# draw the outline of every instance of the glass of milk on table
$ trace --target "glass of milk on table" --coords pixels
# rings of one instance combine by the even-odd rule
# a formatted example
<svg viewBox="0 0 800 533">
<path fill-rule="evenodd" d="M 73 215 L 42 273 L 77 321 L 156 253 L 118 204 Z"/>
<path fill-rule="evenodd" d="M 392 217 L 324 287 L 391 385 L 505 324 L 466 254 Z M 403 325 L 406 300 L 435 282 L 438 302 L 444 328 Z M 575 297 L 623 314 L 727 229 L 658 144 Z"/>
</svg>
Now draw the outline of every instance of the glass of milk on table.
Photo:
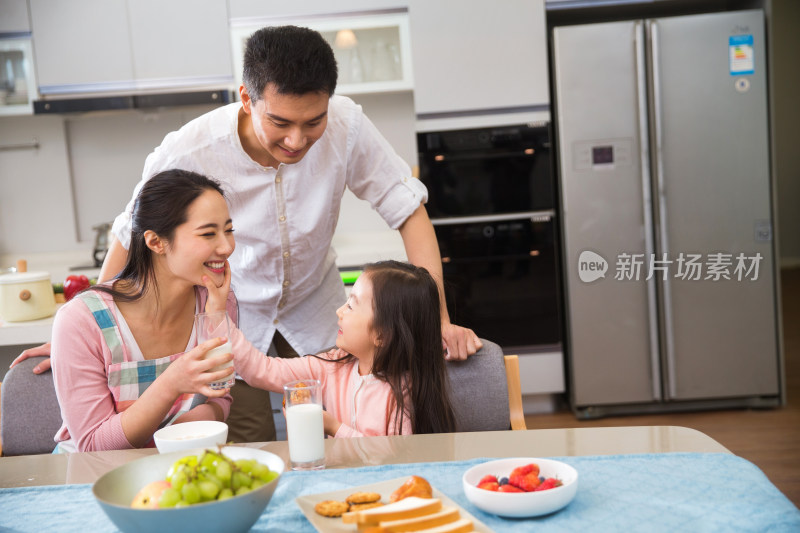
<svg viewBox="0 0 800 533">
<path fill-rule="evenodd" d="M 284 384 L 285 412 L 291 469 L 296 470 L 313 470 L 325 468 L 324 441 L 325 437 L 324 430 L 321 386 L 319 380 L 301 380 Z"/>
<path fill-rule="evenodd" d="M 205 358 L 227 353 L 232 353 L 232 345 L 230 339 L 230 319 L 226 311 L 216 311 L 218 312 L 200 313 L 195 315 L 195 328 L 198 344 L 217 337 L 223 337 L 229 340 L 218 347 L 211 349 L 206 353 Z M 230 376 L 218 381 L 214 381 L 209 384 L 210 388 L 216 390 L 233 387 L 235 380 L 235 374 L 231 374 Z M 231 361 L 215 367 L 212 371 L 218 371 L 232 366 L 234 361 Z"/>
</svg>

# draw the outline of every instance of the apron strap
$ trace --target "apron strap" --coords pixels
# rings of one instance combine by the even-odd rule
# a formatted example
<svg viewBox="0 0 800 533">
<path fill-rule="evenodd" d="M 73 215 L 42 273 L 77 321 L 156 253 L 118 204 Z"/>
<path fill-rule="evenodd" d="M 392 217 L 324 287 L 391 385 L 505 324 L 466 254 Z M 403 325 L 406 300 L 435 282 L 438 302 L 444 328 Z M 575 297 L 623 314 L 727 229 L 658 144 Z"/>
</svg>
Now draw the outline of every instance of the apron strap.
<svg viewBox="0 0 800 533">
<path fill-rule="evenodd" d="M 107 304 L 96 291 L 89 290 L 77 295 L 87 306 L 92 313 L 112 354 L 112 364 L 118 364 L 124 362 L 123 348 L 120 331 L 116 322 Z"/>
</svg>

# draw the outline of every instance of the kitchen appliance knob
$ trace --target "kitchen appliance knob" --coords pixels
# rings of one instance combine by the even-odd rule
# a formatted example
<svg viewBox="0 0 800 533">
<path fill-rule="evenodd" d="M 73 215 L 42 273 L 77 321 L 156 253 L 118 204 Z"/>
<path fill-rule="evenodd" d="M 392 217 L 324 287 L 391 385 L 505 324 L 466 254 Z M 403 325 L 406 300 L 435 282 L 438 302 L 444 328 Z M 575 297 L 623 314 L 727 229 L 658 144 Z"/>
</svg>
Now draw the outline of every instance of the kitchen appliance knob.
<svg viewBox="0 0 800 533">
<path fill-rule="evenodd" d="M 31 293 L 29 290 L 25 289 L 20 292 L 19 297 L 22 301 L 26 301 L 30 299 L 31 297 Z"/>
</svg>

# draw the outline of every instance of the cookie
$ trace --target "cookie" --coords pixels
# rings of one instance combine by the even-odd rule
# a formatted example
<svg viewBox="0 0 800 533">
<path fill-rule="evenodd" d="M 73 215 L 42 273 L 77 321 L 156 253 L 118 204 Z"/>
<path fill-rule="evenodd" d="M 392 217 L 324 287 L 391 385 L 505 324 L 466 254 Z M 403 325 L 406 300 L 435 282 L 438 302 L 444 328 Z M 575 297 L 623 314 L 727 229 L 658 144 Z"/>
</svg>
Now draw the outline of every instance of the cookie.
<svg viewBox="0 0 800 533">
<path fill-rule="evenodd" d="M 346 501 L 349 504 L 361 504 L 377 502 L 381 499 L 381 495 L 379 493 L 369 492 L 356 492 L 347 496 Z"/>
<path fill-rule="evenodd" d="M 372 508 L 381 506 L 385 505 L 379 501 L 374 501 L 376 502 L 362 503 L 354 504 L 350 504 L 349 510 L 350 512 L 361 511 Z"/>
<path fill-rule="evenodd" d="M 349 510 L 349 504 L 340 501 L 326 500 L 316 504 L 314 508 L 317 513 L 326 517 L 340 517 L 341 515 Z"/>
</svg>

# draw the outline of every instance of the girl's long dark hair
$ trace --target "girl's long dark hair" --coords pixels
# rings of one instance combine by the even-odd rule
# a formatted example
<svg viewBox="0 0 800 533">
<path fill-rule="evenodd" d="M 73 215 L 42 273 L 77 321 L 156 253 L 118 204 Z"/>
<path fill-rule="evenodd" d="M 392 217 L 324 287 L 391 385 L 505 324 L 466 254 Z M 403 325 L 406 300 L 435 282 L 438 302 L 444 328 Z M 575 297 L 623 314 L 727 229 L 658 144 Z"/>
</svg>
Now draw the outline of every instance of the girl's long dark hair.
<svg viewBox="0 0 800 533">
<path fill-rule="evenodd" d="M 190 205 L 207 190 L 214 190 L 224 197 L 223 189 L 218 182 L 195 172 L 178 169 L 169 169 L 156 174 L 143 185 L 135 201 L 131 218 L 132 227 L 130 245 L 125 266 L 114 278 L 114 281 L 121 280 L 126 282 L 127 287 L 136 288 L 124 292 L 111 286 L 95 286 L 94 290 L 109 293 L 117 300 L 127 302 L 136 301 L 142 297 L 151 283 L 157 292 L 154 280 L 155 273 L 152 252 L 146 245 L 144 234 L 149 229 L 167 241 L 172 241 L 177 227 L 186 222 Z"/>
<path fill-rule="evenodd" d="M 389 384 L 393 392 L 396 427 L 401 429 L 404 417 L 410 417 L 412 430 L 415 434 L 450 432 L 455 431 L 455 416 L 451 404 L 442 343 L 439 293 L 437 285 L 426 269 L 397 261 L 384 261 L 366 265 L 363 275 L 368 275 L 373 287 L 374 316 L 372 326 L 379 339 L 379 346 L 376 350 L 372 370 L 373 375 Z M 411 405 L 406 405 L 405 394 L 407 386 Z M 389 433 L 389 417 L 385 431 Z"/>
</svg>

